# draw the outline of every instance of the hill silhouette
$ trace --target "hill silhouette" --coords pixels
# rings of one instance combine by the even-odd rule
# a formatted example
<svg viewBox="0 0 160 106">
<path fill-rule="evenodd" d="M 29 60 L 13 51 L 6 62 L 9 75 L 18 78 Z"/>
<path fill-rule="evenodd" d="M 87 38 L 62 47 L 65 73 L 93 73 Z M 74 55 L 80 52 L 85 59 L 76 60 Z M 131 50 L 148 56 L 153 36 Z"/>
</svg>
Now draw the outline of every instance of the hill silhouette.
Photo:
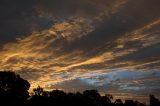
<svg viewBox="0 0 160 106">
<path fill-rule="evenodd" d="M 59 90 L 46 91 L 42 88 L 39 86 L 36 88 L 34 88 L 30 96 L 28 90 L 29 90 L 30 84 L 28 81 L 23 79 L 18 75 L 13 72 L 9 71 L 0 71 L 0 106 L 146 106 L 146 105 L 137 101 L 129 100 L 125 100 L 125 102 L 122 102 L 121 98 L 114 101 L 113 100 L 113 96 L 108 94 L 104 95 L 106 96 L 101 96 L 98 92 L 97 90 L 87 90 L 82 93 L 78 92 L 74 93 L 67 93 L 63 91 Z M 160 101 L 152 95 L 150 95 L 150 106 L 160 106 Z"/>
</svg>

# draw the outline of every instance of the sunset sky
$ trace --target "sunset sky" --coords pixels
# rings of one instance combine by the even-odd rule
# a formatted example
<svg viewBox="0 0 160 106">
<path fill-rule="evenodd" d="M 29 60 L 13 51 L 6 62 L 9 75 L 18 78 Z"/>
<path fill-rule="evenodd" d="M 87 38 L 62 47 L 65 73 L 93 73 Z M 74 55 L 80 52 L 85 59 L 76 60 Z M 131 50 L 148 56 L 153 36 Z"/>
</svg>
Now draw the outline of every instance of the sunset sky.
<svg viewBox="0 0 160 106">
<path fill-rule="evenodd" d="M 0 70 L 13 70 L 31 83 L 31 90 L 39 85 L 47 90 L 56 89 L 61 89 L 68 92 L 82 91 L 88 89 L 96 89 L 101 92 L 101 94 L 109 93 L 118 98 L 136 99 L 144 101 L 148 99 L 148 94 L 153 94 L 160 98 L 160 0 L 0 0 Z"/>
</svg>

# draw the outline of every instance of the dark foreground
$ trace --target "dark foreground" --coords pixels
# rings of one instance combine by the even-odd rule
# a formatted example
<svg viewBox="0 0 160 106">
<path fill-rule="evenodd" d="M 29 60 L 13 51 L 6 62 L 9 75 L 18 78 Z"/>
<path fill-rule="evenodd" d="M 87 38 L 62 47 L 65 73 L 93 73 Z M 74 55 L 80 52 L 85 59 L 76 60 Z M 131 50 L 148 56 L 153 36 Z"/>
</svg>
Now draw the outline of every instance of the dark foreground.
<svg viewBox="0 0 160 106">
<path fill-rule="evenodd" d="M 118 99 L 114 101 L 111 100 L 113 99 L 112 95 L 108 95 L 102 96 L 96 91 L 98 90 L 87 90 L 82 93 L 76 92 L 78 93 L 66 93 L 62 91 L 58 90 L 49 91 L 44 91 L 43 88 L 40 87 L 34 88 L 30 96 L 28 90 L 30 86 L 29 82 L 23 79 L 18 75 L 17 76 L 14 72 L 4 71 L 0 71 L 0 106 L 147 106 L 137 101 L 129 100 L 127 100 L 124 102 L 123 103 L 121 99 Z M 153 96 L 155 95 L 150 95 L 150 106 L 160 106 L 160 101 Z"/>
</svg>

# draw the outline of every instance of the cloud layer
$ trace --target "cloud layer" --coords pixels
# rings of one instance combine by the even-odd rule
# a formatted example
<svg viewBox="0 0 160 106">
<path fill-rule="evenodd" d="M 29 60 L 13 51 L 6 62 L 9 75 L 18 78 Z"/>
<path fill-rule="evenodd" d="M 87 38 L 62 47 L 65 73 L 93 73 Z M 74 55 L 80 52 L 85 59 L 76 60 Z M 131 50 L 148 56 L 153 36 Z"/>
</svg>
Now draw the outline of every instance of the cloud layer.
<svg viewBox="0 0 160 106">
<path fill-rule="evenodd" d="M 1 20 L 0 43 L 0 70 L 13 70 L 18 73 L 31 82 L 32 86 L 31 88 L 35 87 L 39 85 L 47 89 L 59 88 L 68 91 L 72 91 L 90 89 L 97 89 L 104 93 L 111 93 L 118 97 L 125 98 L 126 94 L 131 97 L 143 97 L 152 93 L 160 96 L 159 92 L 160 88 L 159 82 L 160 56 L 160 20 L 159 9 L 160 0 L 154 0 L 150 1 L 142 0 L 84 0 L 79 1 L 71 0 L 29 0 L 24 3 L 20 0 L 16 0 L 16 2 L 12 2 L 11 0 L 6 0 L 1 2 L 0 9 L 2 14 L 0 16 Z"/>
</svg>

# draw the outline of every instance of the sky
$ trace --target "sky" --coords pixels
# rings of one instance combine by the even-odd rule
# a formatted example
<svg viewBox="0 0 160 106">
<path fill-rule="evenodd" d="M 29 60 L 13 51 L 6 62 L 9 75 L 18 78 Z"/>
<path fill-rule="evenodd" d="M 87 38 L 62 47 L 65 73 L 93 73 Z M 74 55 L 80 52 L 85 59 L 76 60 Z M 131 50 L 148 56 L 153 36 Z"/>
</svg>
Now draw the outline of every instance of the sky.
<svg viewBox="0 0 160 106">
<path fill-rule="evenodd" d="M 118 98 L 126 99 L 136 99 L 144 101 L 148 100 L 148 95 L 153 94 L 160 98 L 160 12 L 160 0 L 1 0 L 0 3 L 0 70 L 13 70 L 31 83 L 31 90 L 39 85 L 46 90 L 57 89 L 61 89 L 68 92 L 82 91 L 88 89 L 96 89 L 103 94 L 108 93 Z"/>
</svg>

